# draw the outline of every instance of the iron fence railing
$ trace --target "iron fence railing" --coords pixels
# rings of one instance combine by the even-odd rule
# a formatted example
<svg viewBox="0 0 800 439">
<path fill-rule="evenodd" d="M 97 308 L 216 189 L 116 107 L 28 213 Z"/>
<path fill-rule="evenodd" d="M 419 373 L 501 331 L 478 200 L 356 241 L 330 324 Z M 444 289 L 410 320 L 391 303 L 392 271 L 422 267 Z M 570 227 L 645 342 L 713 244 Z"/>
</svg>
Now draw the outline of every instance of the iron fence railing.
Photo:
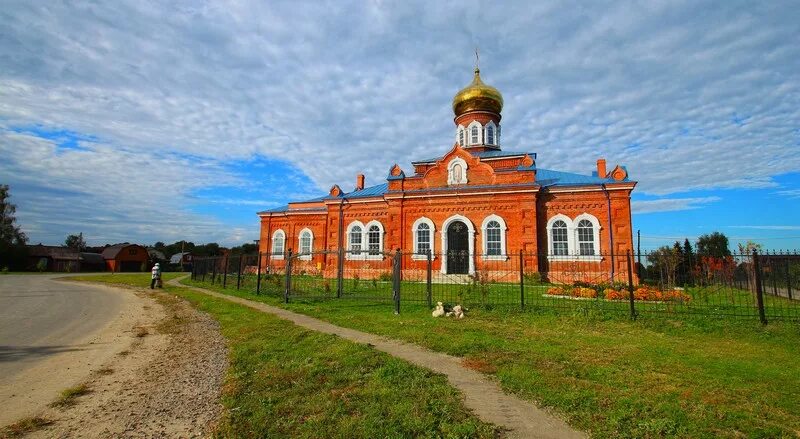
<svg viewBox="0 0 800 439">
<path fill-rule="evenodd" d="M 623 314 L 631 317 L 667 315 L 694 315 L 730 318 L 758 318 L 763 324 L 771 320 L 800 320 L 800 253 L 731 254 L 717 257 L 684 255 L 666 252 L 610 254 L 575 256 L 520 252 L 505 254 L 470 254 L 466 252 L 431 253 L 333 250 L 297 254 L 290 250 L 283 254 L 264 253 L 195 258 L 192 270 L 193 280 L 280 298 L 285 301 L 334 299 L 392 304 L 398 313 L 402 302 L 433 306 L 438 302 L 450 305 L 460 304 L 466 307 L 514 307 L 524 310 L 553 310 L 584 313 L 598 312 Z"/>
</svg>

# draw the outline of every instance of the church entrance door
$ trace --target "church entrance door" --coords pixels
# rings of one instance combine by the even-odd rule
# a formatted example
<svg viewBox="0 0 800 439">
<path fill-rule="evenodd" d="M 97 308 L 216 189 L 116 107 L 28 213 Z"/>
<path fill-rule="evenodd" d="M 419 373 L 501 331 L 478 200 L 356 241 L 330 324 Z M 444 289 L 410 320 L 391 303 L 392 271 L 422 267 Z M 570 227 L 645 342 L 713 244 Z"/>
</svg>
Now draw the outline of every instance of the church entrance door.
<svg viewBox="0 0 800 439">
<path fill-rule="evenodd" d="M 468 274 L 469 270 L 469 258 L 468 233 L 468 227 L 462 221 L 455 221 L 447 227 L 447 274 Z"/>
</svg>

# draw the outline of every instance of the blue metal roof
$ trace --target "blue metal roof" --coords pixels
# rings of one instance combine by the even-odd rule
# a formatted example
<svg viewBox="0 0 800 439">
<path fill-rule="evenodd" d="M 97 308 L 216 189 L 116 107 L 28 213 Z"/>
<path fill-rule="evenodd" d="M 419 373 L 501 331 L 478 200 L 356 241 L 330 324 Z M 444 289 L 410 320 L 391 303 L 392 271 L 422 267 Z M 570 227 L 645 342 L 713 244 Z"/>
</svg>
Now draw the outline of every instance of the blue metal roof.
<svg viewBox="0 0 800 439">
<path fill-rule="evenodd" d="M 349 193 L 343 194 L 342 197 L 347 198 L 354 198 L 367 197 L 378 196 L 382 195 L 386 193 L 388 189 L 388 183 L 383 183 L 373 186 L 364 188 L 360 190 L 356 190 Z"/>
<path fill-rule="evenodd" d="M 563 186 L 596 185 L 619 182 L 610 178 L 600 178 L 596 175 L 585 175 L 567 172 L 536 168 L 532 166 L 528 168 L 518 168 L 522 170 L 531 170 L 536 169 L 536 181 L 533 185 L 529 183 L 498 185 L 477 185 L 458 187 L 465 189 L 479 189 L 521 187 L 531 187 L 537 185 L 544 187 Z M 336 198 L 361 198 L 381 196 L 388 192 L 388 183 L 384 183 L 343 194 L 338 197 L 324 196 L 315 199 L 304 201 L 306 202 L 319 201 Z M 406 191 L 404 192 L 421 192 L 454 190 L 449 186 Z M 281 207 L 267 210 L 258 213 L 278 213 L 288 211 L 290 206 L 286 205 Z M 291 210 L 323 210 L 323 208 L 315 207 L 313 208 L 303 208 Z M 511 155 L 526 154 L 524 153 L 506 153 Z M 627 176 L 622 182 L 630 181 Z M 501 151 L 490 151 L 495 154 Z"/>
<path fill-rule="evenodd" d="M 276 213 L 283 212 L 288 210 L 288 205 L 285 205 L 280 207 L 271 209 L 263 210 L 265 211 L 258 212 L 258 214 L 269 213 Z"/>
<path fill-rule="evenodd" d="M 616 183 L 617 181 L 610 178 L 600 178 L 595 175 L 592 176 L 552 170 L 538 168 L 537 172 L 537 176 L 536 180 L 539 185 L 544 186 L 559 186 L 582 185 L 598 185 L 608 183 Z M 627 177 L 622 181 L 630 181 Z"/>
<path fill-rule="evenodd" d="M 495 158 L 515 156 L 519 156 L 530 155 L 535 161 L 536 157 L 536 153 L 532 152 L 509 151 L 493 150 L 485 150 L 487 151 L 475 152 L 470 152 L 471 155 L 478 157 L 482 159 L 487 158 Z M 412 161 L 412 164 L 421 163 L 427 163 L 434 162 L 439 160 L 443 157 L 441 156 L 424 160 Z"/>
</svg>

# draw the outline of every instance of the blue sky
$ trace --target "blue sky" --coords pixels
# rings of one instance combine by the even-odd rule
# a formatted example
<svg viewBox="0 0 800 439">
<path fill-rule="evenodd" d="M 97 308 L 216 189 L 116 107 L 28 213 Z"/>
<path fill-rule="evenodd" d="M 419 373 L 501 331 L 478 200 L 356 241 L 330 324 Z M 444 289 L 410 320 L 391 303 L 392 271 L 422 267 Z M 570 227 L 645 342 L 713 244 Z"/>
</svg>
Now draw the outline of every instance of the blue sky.
<svg viewBox="0 0 800 439">
<path fill-rule="evenodd" d="M 68 233 L 84 232 L 90 243 L 190 240 L 234 245 L 258 237 L 257 211 L 324 193 L 334 183 L 350 189 L 358 172 L 366 173 L 368 185 L 382 182 L 392 162 L 410 170 L 410 161 L 446 152 L 453 143 L 451 97 L 471 80 L 474 47 L 480 47 L 483 79 L 504 93 L 503 148 L 538 152 L 539 167 L 589 174 L 599 156 L 627 166 L 631 177 L 640 182 L 633 196 L 634 228 L 642 230 L 644 249 L 718 230 L 737 240 L 755 240 L 770 248 L 800 248 L 800 26 L 800 10 L 792 1 L 503 2 L 265 2 L 205 3 L 196 1 L 59 4 L 11 0 L 0 11 L 0 183 L 10 184 L 20 224 L 34 242 L 60 244 Z"/>
</svg>

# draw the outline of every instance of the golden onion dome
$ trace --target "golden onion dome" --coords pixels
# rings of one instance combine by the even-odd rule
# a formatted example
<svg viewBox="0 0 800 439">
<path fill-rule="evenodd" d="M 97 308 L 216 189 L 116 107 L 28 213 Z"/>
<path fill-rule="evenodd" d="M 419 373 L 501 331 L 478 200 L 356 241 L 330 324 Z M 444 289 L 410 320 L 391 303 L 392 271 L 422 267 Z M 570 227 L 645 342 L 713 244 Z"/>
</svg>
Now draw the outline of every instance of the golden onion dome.
<svg viewBox="0 0 800 439">
<path fill-rule="evenodd" d="M 453 99 L 453 110 L 456 117 L 471 111 L 487 111 L 499 114 L 503 106 L 503 99 L 501 94 L 497 89 L 482 82 L 480 76 L 480 70 L 476 67 L 473 82 L 458 92 Z"/>
</svg>

